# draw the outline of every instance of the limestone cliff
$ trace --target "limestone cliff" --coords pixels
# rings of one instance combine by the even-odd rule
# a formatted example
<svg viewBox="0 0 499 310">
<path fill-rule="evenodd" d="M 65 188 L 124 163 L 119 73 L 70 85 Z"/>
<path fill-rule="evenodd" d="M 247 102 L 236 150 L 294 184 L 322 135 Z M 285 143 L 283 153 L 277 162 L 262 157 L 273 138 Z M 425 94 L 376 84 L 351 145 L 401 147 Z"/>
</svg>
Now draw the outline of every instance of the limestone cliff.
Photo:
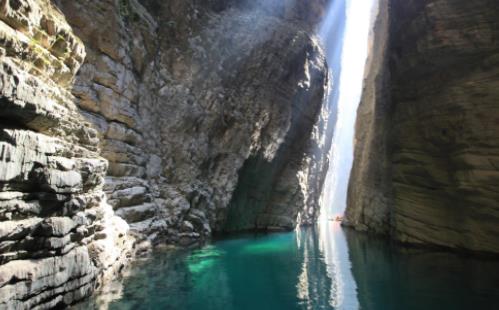
<svg viewBox="0 0 499 310">
<path fill-rule="evenodd" d="M 256 5 L 252 2 L 213 1 L 199 4 L 194 1 L 173 1 L 166 4 L 156 1 L 122 1 L 118 3 L 88 0 L 84 2 L 59 1 L 75 32 L 86 44 L 88 56 L 77 77 L 73 92 L 84 115 L 98 127 L 103 156 L 111 163 L 105 188 L 117 213 L 129 222 L 133 231 L 183 244 L 207 236 L 214 230 L 265 229 L 270 226 L 293 228 L 299 211 L 309 220 L 314 220 L 325 161 L 323 142 L 328 112 L 320 111 L 327 84 L 325 61 L 315 39 L 311 38 L 309 28 L 319 17 L 301 16 L 293 5 L 275 7 L 272 3 Z M 255 195 L 267 197 L 258 201 L 237 194 L 247 185 L 246 179 L 255 171 L 257 176 L 250 186 L 259 187 Z M 245 168 L 255 161 L 261 162 L 262 171 Z M 89 7 L 98 7 L 100 13 L 96 15 Z"/>
<path fill-rule="evenodd" d="M 88 294 L 105 279 L 113 276 L 125 264 L 133 243 L 127 234 L 128 226 L 124 220 L 114 215 L 112 208 L 107 202 L 103 189 L 108 163 L 100 154 L 98 133 L 81 114 L 71 93 L 74 77 L 85 57 L 84 45 L 73 33 L 62 14 L 47 1 L 4 1 L 0 2 L 0 226 L 0 308 L 49 308 L 63 304 L 70 304 Z"/>
<path fill-rule="evenodd" d="M 325 1 L 247 2 L 243 1 L 65 0 L 1 0 L 0 10 L 0 308 L 50 308 L 70 305 L 87 296 L 120 271 L 135 254 L 158 242 L 188 245 L 209 237 L 212 231 L 255 229 L 293 228 L 297 223 L 312 223 L 317 216 L 318 200 L 327 164 L 326 132 L 330 132 L 327 107 L 322 105 L 328 83 L 327 69 L 322 51 L 312 33 L 313 26 L 320 18 Z"/>
<path fill-rule="evenodd" d="M 498 75 L 499 35 L 497 3 L 489 0 L 467 1 L 453 0 L 421 1 L 381 0 L 379 17 L 374 30 L 374 43 L 369 62 L 365 90 L 358 117 L 354 168 L 350 184 L 348 208 L 346 214 L 347 223 L 357 228 L 385 233 L 403 242 L 432 244 L 454 248 L 499 253 L 499 195 L 497 187 L 499 183 L 498 148 L 499 127 L 498 118 Z"/>
</svg>

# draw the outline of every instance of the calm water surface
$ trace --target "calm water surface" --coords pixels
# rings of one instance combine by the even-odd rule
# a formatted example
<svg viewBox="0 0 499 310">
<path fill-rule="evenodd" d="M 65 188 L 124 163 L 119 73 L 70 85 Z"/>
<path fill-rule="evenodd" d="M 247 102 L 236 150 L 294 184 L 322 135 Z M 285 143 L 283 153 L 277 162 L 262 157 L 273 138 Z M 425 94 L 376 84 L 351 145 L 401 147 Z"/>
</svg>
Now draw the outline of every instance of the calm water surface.
<svg viewBox="0 0 499 310">
<path fill-rule="evenodd" d="M 215 309 L 232 310 L 255 309 L 259 310 L 300 309 L 499 309 L 499 261 L 468 258 L 444 252 L 403 248 L 382 240 L 340 228 L 337 223 L 330 222 L 314 229 L 302 229 L 296 232 L 261 235 L 247 235 L 216 241 L 200 249 L 179 251 L 159 251 L 149 260 L 135 263 L 128 277 L 109 294 L 103 294 L 84 304 L 81 308 L 138 309 Z"/>
</svg>

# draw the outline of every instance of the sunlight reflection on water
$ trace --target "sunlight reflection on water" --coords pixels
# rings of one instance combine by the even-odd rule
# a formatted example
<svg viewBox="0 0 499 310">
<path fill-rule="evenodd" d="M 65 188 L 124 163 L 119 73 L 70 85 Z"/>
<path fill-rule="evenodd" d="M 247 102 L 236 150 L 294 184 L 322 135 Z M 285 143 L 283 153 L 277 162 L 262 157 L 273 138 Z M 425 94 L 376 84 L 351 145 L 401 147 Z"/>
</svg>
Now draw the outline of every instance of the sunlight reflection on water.
<svg viewBox="0 0 499 310">
<path fill-rule="evenodd" d="M 135 262 L 129 276 L 125 279 L 121 288 L 112 294 L 102 294 L 74 309 L 137 309 L 234 310 L 255 309 L 259 310 L 328 309 L 370 309 L 374 310 L 411 309 L 499 309 L 499 265 L 498 261 L 461 257 L 452 253 L 400 247 L 381 239 L 341 228 L 338 222 L 323 222 L 316 228 L 303 228 L 294 232 L 270 234 L 250 234 L 219 240 L 199 249 L 171 251 L 157 251 L 150 260 Z"/>
<path fill-rule="evenodd" d="M 343 230 L 338 222 L 324 221 L 318 224 L 318 249 L 319 255 L 327 271 L 327 276 L 330 281 L 330 285 L 327 289 L 327 301 L 328 305 L 335 309 L 359 309 L 359 304 L 357 298 L 357 287 L 351 271 L 351 264 L 349 263 L 348 248 Z M 303 250 L 303 256 L 302 271 L 298 279 L 298 296 L 300 299 L 311 300 L 310 296 L 311 286 L 316 282 L 315 275 L 307 276 L 313 269 L 310 265 L 310 257 L 317 257 L 317 252 L 311 253 L 307 246 L 301 246 L 304 238 L 301 229 L 297 229 L 296 236 L 298 248 Z M 305 232 L 306 236 L 310 237 L 309 233 Z"/>
<path fill-rule="evenodd" d="M 356 309 L 360 307 L 357 297 L 357 286 L 352 274 L 346 239 L 338 222 L 332 222 L 328 220 L 344 212 L 346 205 L 346 197 L 349 177 L 353 159 L 353 143 L 356 112 L 361 96 L 365 60 L 367 59 L 369 34 L 374 0 L 341 0 L 332 2 L 318 32 L 326 51 L 326 56 L 332 70 L 333 84 L 328 100 L 337 106 L 338 116 L 333 138 L 333 142 L 329 157 L 330 165 L 327 175 L 321 202 L 322 206 L 319 228 L 320 250 L 323 253 L 328 275 L 331 281 L 329 305 L 337 309 Z M 345 13 L 340 10 L 346 10 L 346 17 L 344 28 L 337 24 L 342 21 L 339 17 Z M 344 30 L 344 35 L 338 34 L 338 29 Z"/>
</svg>

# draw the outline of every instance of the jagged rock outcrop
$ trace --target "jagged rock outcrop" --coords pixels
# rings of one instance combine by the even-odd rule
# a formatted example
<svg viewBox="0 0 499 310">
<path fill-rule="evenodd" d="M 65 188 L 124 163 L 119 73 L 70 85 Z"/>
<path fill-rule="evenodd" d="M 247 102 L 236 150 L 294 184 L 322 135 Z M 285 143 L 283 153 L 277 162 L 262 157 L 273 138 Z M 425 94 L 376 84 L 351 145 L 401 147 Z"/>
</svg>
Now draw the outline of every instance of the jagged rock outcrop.
<svg viewBox="0 0 499 310">
<path fill-rule="evenodd" d="M 499 181 L 498 149 L 498 84 L 497 80 L 499 47 L 497 39 L 499 35 L 497 3 L 489 0 L 468 1 L 450 0 L 426 1 L 410 1 L 393 0 L 381 2 L 380 14 L 374 32 L 374 46 L 369 64 L 364 96 L 359 111 L 357 126 L 356 160 L 350 185 L 349 201 L 346 217 L 347 223 L 358 228 L 382 232 L 404 242 L 431 244 L 461 249 L 499 253 L 499 214 L 497 185 Z"/>
<path fill-rule="evenodd" d="M 111 162 L 106 187 L 112 205 L 130 224 L 133 231 L 174 242 L 187 243 L 207 236 L 214 230 L 265 229 L 269 227 L 295 227 L 300 210 L 305 220 L 311 222 L 317 215 L 317 203 L 326 160 L 323 141 L 328 113 L 320 110 L 327 84 L 325 61 L 316 41 L 310 37 L 310 28 L 319 18 L 320 14 L 302 16 L 298 6 L 293 3 L 275 5 L 271 3 L 256 5 L 252 2 L 214 1 L 203 3 L 192 1 L 176 1 L 166 4 L 155 1 L 122 1 L 115 7 L 112 1 L 89 1 L 83 2 L 61 1 L 59 6 L 65 13 L 77 34 L 87 45 L 87 61 L 80 71 L 73 91 L 84 114 L 98 126 L 101 139 L 102 155 Z M 255 158 L 260 158 L 261 169 L 250 186 L 259 187 L 256 194 L 264 197 L 260 201 L 238 194 L 253 170 L 246 172 Z M 101 12 L 98 17 L 89 7 L 99 7 Z M 317 8 L 324 4 L 317 1 Z"/>
<path fill-rule="evenodd" d="M 107 279 L 116 275 L 138 251 L 146 250 L 150 244 L 162 242 L 186 245 L 205 239 L 212 231 L 295 227 L 298 222 L 311 223 L 317 216 L 318 200 L 327 163 L 326 136 L 329 112 L 322 104 L 328 85 L 327 69 L 322 52 L 311 30 L 322 14 L 324 1 L 286 1 L 276 7 L 265 1 L 256 6 L 251 2 L 209 1 L 65 0 L 4 0 L 0 5 L 0 308 L 46 308 L 70 305 L 89 295 Z M 315 8 L 306 13 L 301 9 L 304 4 Z"/>
<path fill-rule="evenodd" d="M 85 50 L 82 43 L 73 33 L 62 14 L 47 1 L 0 1 L 0 212 L 0 308 L 14 309 L 27 308 L 48 308 L 63 304 L 72 304 L 84 297 L 107 278 L 112 276 L 125 264 L 132 247 L 126 222 L 113 214 L 112 209 L 106 202 L 103 186 L 108 164 L 99 154 L 97 132 L 80 114 L 70 90 L 74 77 L 85 57 Z"/>
</svg>

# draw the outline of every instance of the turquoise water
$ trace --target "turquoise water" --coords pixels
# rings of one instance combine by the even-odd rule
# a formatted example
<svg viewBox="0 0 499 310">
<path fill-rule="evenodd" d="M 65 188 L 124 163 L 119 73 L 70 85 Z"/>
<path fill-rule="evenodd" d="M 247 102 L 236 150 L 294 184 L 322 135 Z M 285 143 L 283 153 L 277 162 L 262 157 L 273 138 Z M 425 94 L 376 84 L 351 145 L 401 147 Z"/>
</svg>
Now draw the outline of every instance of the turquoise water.
<svg viewBox="0 0 499 310">
<path fill-rule="evenodd" d="M 385 241 L 340 228 L 337 223 L 328 223 L 318 228 L 302 229 L 296 232 L 261 235 L 245 235 L 216 241 L 200 249 L 176 251 L 158 251 L 151 259 L 135 263 L 126 279 L 109 294 L 102 294 L 86 304 L 82 308 L 137 309 L 215 309 L 232 310 L 255 309 L 259 310 L 298 309 L 499 309 L 499 262 L 494 260 L 476 259 L 439 251 L 430 251 L 400 247 Z"/>
</svg>

